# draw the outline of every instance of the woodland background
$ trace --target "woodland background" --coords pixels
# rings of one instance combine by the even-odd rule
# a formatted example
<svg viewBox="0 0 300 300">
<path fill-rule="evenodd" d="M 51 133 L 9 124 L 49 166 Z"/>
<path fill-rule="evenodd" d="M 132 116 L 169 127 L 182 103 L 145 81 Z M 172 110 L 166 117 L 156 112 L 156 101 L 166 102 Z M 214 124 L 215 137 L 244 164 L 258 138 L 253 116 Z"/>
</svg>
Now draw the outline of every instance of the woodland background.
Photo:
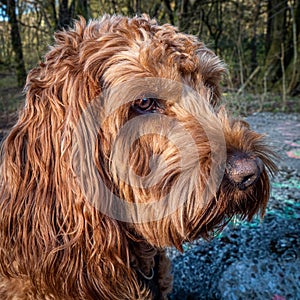
<svg viewBox="0 0 300 300">
<path fill-rule="evenodd" d="M 26 79 L 26 73 L 40 61 L 52 42 L 54 32 L 68 27 L 80 14 L 86 18 L 96 18 L 106 13 L 127 15 L 131 16 L 145 12 L 162 23 L 168 22 L 176 26 L 182 31 L 196 35 L 218 54 L 225 62 L 229 69 L 229 74 L 224 81 L 224 96 L 238 113 L 245 113 L 262 110 L 280 111 L 300 111 L 300 5 L 300 0 L 145 0 L 35 0 L 0 0 L 0 109 L 10 112 L 21 97 L 18 93 L 18 87 L 23 87 Z"/>
</svg>

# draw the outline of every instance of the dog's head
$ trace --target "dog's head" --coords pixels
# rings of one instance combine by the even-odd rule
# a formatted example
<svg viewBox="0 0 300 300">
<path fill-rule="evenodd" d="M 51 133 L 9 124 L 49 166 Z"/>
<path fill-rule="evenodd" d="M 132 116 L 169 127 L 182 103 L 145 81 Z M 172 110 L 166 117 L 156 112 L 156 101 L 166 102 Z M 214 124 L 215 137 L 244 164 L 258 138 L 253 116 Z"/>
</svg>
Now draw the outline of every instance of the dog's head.
<svg viewBox="0 0 300 300">
<path fill-rule="evenodd" d="M 224 65 L 217 56 L 194 37 L 182 34 L 170 25 L 160 26 L 146 17 L 130 19 L 117 17 L 104 19 L 100 22 L 92 22 L 84 32 L 78 57 L 85 83 L 82 90 L 94 85 L 95 93 L 90 97 L 84 97 L 80 94 L 74 98 L 74 86 L 70 88 L 70 99 L 77 102 L 81 98 L 85 102 L 73 120 L 71 167 L 78 181 L 78 191 L 100 211 L 111 218 L 127 223 L 127 227 L 156 246 L 174 245 L 180 249 L 183 241 L 195 239 L 200 236 L 207 237 L 216 229 L 220 229 L 235 215 L 250 220 L 259 210 L 263 216 L 269 195 L 269 181 L 265 166 L 272 172 L 276 169 L 272 159 L 272 153 L 264 144 L 263 137 L 252 131 L 245 122 L 229 119 L 224 109 L 217 108 L 220 97 L 219 83 L 225 70 Z M 78 23 L 76 33 L 83 31 L 82 24 Z M 79 80 L 74 85 L 83 83 Z M 65 39 L 70 37 L 64 33 Z"/>
<path fill-rule="evenodd" d="M 215 229 L 219 229 L 235 215 L 250 219 L 259 211 L 263 215 L 269 195 L 269 181 L 266 168 L 273 172 L 276 168 L 272 160 L 272 153 L 265 145 L 262 136 L 252 131 L 245 122 L 229 119 L 224 110 L 218 108 L 220 97 L 219 83 L 225 70 L 224 65 L 214 53 L 194 37 L 180 33 L 170 25 L 161 26 L 146 16 L 132 18 L 106 16 L 99 21 L 92 21 L 87 25 L 82 18 L 72 30 L 56 33 L 56 42 L 38 68 L 29 73 L 27 83 L 27 102 L 18 122 L 4 144 L 3 178 L 6 187 L 2 197 L 13 199 L 7 207 L 12 217 L 10 223 L 31 237 L 32 250 L 44 246 L 36 240 L 40 235 L 49 249 L 63 248 L 76 242 L 94 255 L 95 248 L 109 249 L 109 245 L 121 240 L 124 228 L 131 234 L 142 237 L 155 246 L 175 245 L 179 250 L 184 241 L 207 236 Z M 19 207 L 25 219 L 31 218 L 30 224 L 21 223 L 13 216 L 15 207 Z M 111 232 L 108 240 L 104 238 L 103 231 Z M 34 228 L 35 221 L 44 226 Z M 39 235 L 33 235 L 33 231 L 38 231 Z"/>
</svg>

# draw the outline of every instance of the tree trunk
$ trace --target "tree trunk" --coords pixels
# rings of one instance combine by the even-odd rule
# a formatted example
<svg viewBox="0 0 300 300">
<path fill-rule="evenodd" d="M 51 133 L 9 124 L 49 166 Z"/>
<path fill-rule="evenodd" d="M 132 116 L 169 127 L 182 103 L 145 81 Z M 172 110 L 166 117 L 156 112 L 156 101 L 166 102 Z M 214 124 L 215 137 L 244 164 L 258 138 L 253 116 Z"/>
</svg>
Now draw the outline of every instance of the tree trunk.
<svg viewBox="0 0 300 300">
<path fill-rule="evenodd" d="M 173 26 L 174 24 L 174 17 L 173 12 L 171 6 L 171 1 L 169 0 L 164 0 L 164 1 L 166 12 L 169 17 L 170 22 Z"/>
<path fill-rule="evenodd" d="M 57 30 L 58 28 L 58 23 L 56 9 L 55 0 L 51 0 L 50 2 L 50 6 L 51 18 L 54 25 L 53 28 L 54 26 L 54 30 Z"/>
<path fill-rule="evenodd" d="M 72 17 L 72 12 L 74 4 L 74 0 L 72 2 L 70 8 L 69 8 L 68 4 L 68 0 L 61 0 L 59 6 L 59 16 L 58 25 L 59 29 L 67 28 L 67 27 L 71 25 Z"/>
<path fill-rule="evenodd" d="M 250 69 L 252 73 L 258 66 L 257 55 L 257 32 L 258 22 L 260 14 L 261 6 L 261 0 L 258 0 L 256 4 L 255 3 L 254 19 L 253 30 L 252 28 L 253 36 L 251 42 L 251 62 Z"/>
<path fill-rule="evenodd" d="M 293 96 L 300 94 L 300 0 L 295 0 L 295 6 L 290 6 L 291 16 L 292 32 L 289 44 L 292 49 L 291 59 L 288 61 L 288 65 L 286 70 L 286 74 L 288 86 L 288 93 Z"/>
<path fill-rule="evenodd" d="M 265 66 L 263 70 L 262 77 L 268 69 L 268 81 L 272 88 L 281 79 L 282 75 L 281 65 L 280 61 L 281 53 L 281 45 L 285 44 L 286 32 L 286 20 L 287 4 L 287 0 L 269 0 L 268 7 L 268 28 L 266 49 L 268 50 L 265 61 Z"/>
<path fill-rule="evenodd" d="M 77 3 L 78 3 L 77 6 L 76 10 L 75 17 L 80 16 L 78 15 L 85 17 L 83 18 L 88 19 L 89 17 L 89 1 L 87 0 L 78 0 Z"/>
<path fill-rule="evenodd" d="M 11 39 L 13 50 L 15 54 L 16 72 L 18 86 L 24 86 L 24 85 L 26 81 L 26 72 L 24 60 L 23 55 L 22 44 L 20 35 L 18 22 L 16 12 L 16 4 L 15 0 L 8 0 L 7 3 L 7 13 L 9 21 L 9 23 L 11 27 Z"/>
</svg>

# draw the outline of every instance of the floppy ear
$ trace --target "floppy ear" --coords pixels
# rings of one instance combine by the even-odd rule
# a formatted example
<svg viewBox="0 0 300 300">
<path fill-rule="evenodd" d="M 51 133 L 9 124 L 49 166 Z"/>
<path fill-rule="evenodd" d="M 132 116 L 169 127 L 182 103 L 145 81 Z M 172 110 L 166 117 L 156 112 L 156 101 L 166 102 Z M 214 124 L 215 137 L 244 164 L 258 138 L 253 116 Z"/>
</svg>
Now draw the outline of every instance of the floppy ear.
<svg viewBox="0 0 300 300">
<path fill-rule="evenodd" d="M 221 94 L 220 83 L 222 76 L 226 74 L 227 70 L 225 65 L 214 52 L 204 46 L 204 47 L 199 49 L 198 53 L 200 70 L 199 69 L 199 73 L 201 74 L 204 85 L 209 88 L 211 95 L 210 99 L 213 106 L 214 106 L 220 102 Z"/>
<path fill-rule="evenodd" d="M 0 194 L 0 272 L 10 277 L 30 277 L 32 284 L 47 293 L 59 296 L 62 292 L 71 297 L 81 297 L 87 299 L 102 299 L 110 295 L 111 299 L 126 298 L 130 289 L 139 296 L 139 288 L 135 277 L 130 268 L 128 258 L 127 240 L 119 223 L 98 211 L 85 197 L 74 172 L 74 144 L 85 143 L 84 135 L 80 137 L 75 133 L 78 120 L 90 101 L 100 93 L 96 79 L 87 77 L 80 51 L 83 42 L 91 34 L 92 30 L 82 18 L 75 26 L 74 30 L 56 33 L 55 45 L 45 57 L 45 62 L 28 74 L 26 89 L 26 104 L 20 115 L 18 122 L 4 142 L 2 152 Z M 126 287 L 118 279 L 128 277 Z M 89 132 L 89 124 L 85 124 L 84 130 Z M 95 152 L 85 154 L 93 157 Z"/>
</svg>

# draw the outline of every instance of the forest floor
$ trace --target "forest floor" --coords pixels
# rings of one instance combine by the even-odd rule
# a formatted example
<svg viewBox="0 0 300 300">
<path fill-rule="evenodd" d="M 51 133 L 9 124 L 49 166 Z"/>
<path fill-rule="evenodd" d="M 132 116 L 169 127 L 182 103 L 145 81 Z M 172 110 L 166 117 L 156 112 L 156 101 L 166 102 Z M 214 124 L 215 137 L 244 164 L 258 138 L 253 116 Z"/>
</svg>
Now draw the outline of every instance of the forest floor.
<svg viewBox="0 0 300 300">
<path fill-rule="evenodd" d="M 176 300 L 216 299 L 233 300 L 241 299 L 299 300 L 300 290 L 300 113 L 291 113 L 292 111 L 299 111 L 299 99 L 288 102 L 287 109 L 289 113 L 278 113 L 265 112 L 255 113 L 261 102 L 259 97 L 249 97 L 244 102 L 232 101 L 230 106 L 241 115 L 246 115 L 249 110 L 251 114 L 246 118 L 253 129 L 267 135 L 269 143 L 275 151 L 281 158 L 278 164 L 279 172 L 272 180 L 272 191 L 265 218 L 262 222 L 257 219 L 249 223 L 241 223 L 237 222 L 229 224 L 223 233 L 210 242 L 201 240 L 185 245 L 185 252 L 181 254 L 173 249 L 168 251 L 173 263 L 174 283 L 174 290 L 169 299 Z M 7 133 L 17 119 L 17 108 L 24 103 L 24 96 L 21 90 L 12 84 L 9 72 L 5 73 L 0 72 L 0 141 Z M 276 104 L 272 99 L 264 104 L 263 110 L 278 111 Z"/>
</svg>

